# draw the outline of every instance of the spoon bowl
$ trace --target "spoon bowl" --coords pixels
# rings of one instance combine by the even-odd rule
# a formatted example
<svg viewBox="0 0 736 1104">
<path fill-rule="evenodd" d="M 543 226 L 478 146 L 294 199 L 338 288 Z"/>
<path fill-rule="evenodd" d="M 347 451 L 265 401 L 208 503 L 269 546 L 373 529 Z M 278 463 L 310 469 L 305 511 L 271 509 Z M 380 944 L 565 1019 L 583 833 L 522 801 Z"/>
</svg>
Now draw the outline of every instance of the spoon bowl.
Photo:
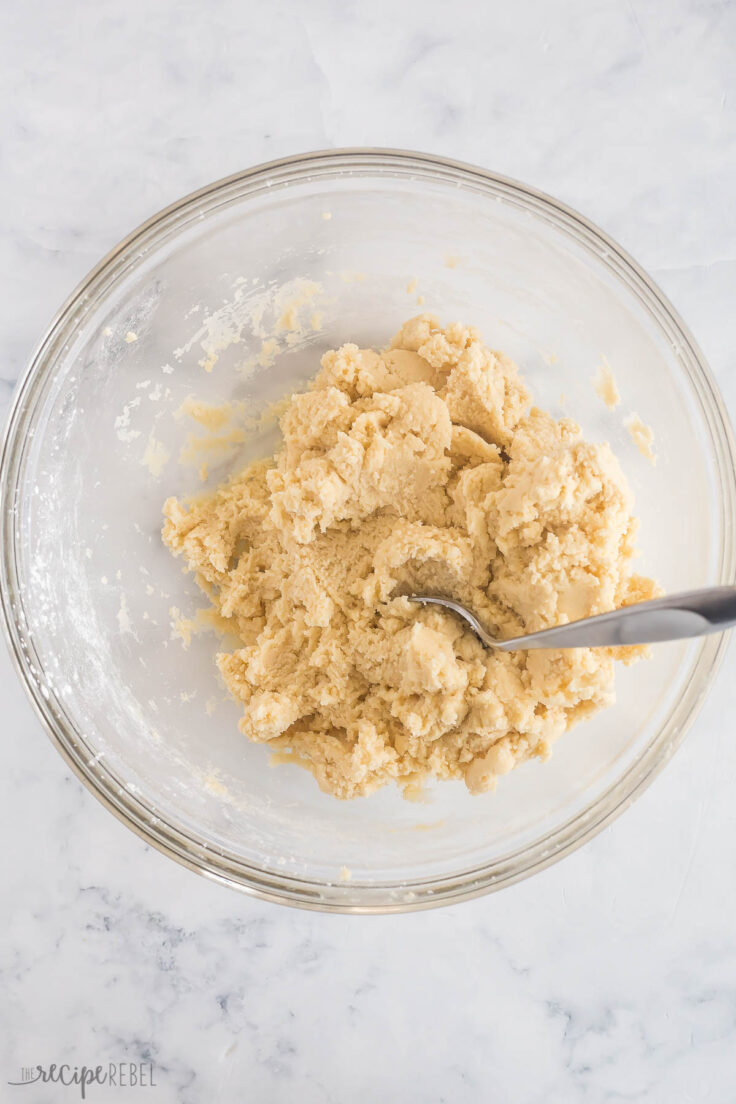
<svg viewBox="0 0 736 1104">
<path fill-rule="evenodd" d="M 551 648 L 608 647 L 645 644 L 689 638 L 727 630 L 736 624 L 736 586 L 722 586 L 699 589 L 632 604 L 623 608 L 507 640 L 498 640 L 489 633 L 471 610 L 453 599 L 435 595 L 412 595 L 409 600 L 417 603 L 437 605 L 449 609 L 465 620 L 486 647 L 504 651 Z"/>
</svg>

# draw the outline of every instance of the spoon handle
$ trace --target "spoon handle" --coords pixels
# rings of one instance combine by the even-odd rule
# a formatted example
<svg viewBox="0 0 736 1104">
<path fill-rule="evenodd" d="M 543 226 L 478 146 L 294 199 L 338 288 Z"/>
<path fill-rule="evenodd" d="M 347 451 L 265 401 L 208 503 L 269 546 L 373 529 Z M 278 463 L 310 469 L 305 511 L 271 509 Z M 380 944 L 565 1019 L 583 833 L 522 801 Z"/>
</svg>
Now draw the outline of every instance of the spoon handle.
<svg viewBox="0 0 736 1104">
<path fill-rule="evenodd" d="M 688 638 L 725 630 L 736 625 L 736 586 L 720 586 L 681 593 L 634 604 L 609 613 L 602 614 L 506 641 L 496 643 L 495 647 L 505 650 L 633 645 Z"/>
</svg>

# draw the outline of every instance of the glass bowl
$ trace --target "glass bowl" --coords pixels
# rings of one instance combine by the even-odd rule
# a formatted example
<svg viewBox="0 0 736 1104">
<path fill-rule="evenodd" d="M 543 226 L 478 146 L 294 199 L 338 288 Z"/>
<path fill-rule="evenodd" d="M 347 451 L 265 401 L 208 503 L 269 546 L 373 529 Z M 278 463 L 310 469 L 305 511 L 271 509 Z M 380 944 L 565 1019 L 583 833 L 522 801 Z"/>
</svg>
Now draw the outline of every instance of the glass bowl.
<svg viewBox="0 0 736 1104">
<path fill-rule="evenodd" d="M 483 170 L 427 155 L 377 150 L 343 150 L 288 158 L 222 180 L 176 203 L 133 232 L 94 269 L 55 317 L 16 393 L 2 456 L 2 601 L 10 648 L 29 695 L 57 747 L 88 788 L 143 839 L 202 874 L 267 899 L 326 911 L 387 912 L 455 902 L 510 884 L 552 863 L 597 833 L 642 791 L 680 743 L 707 691 L 724 648 L 723 637 L 656 646 L 652 660 L 617 672 L 617 704 L 561 738 L 548 764 L 528 763 L 501 781 L 496 793 L 472 798 L 461 783 L 434 784 L 425 803 L 408 803 L 393 789 L 345 804 L 320 792 L 311 775 L 295 766 L 273 766 L 268 748 L 250 743 L 237 731 L 238 710 L 216 680 L 217 637 L 197 632 L 186 649 L 170 625 L 202 605 L 201 593 L 159 541 L 163 499 L 198 489 L 202 457 L 209 462 L 208 485 L 276 443 L 267 419 L 242 442 L 196 445 L 197 426 L 179 410 L 189 394 L 216 404 L 235 399 L 252 424 L 268 404 L 305 384 L 324 350 L 347 340 L 374 346 L 386 343 L 402 321 L 423 309 L 479 326 L 488 342 L 515 357 L 540 406 L 575 417 L 591 438 L 610 440 L 634 489 L 640 524 L 640 569 L 673 590 L 734 581 L 734 450 L 726 414 L 704 359 L 675 311 L 639 267 L 591 223 L 551 198 Z M 637 451 L 622 421 L 633 410 L 654 428 L 659 463 L 653 468 Z M 618 381 L 623 405 L 611 413 L 594 393 L 591 378 L 605 354 Z M 296 298 L 304 325 L 278 328 L 279 311 Z M 276 324 L 276 350 L 264 339 Z"/>
</svg>

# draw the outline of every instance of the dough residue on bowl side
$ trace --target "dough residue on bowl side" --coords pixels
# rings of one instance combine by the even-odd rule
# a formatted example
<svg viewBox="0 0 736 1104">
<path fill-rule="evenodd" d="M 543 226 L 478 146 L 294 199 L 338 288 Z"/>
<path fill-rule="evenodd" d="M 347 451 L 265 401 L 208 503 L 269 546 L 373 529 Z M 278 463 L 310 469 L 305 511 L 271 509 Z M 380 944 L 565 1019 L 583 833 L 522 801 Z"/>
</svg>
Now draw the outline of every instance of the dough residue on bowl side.
<svg viewBox="0 0 736 1104">
<path fill-rule="evenodd" d="M 646 425 L 637 413 L 633 413 L 624 420 L 624 424 L 638 450 L 652 465 L 656 465 L 657 458 L 654 449 L 654 432 L 650 426 Z"/>
<path fill-rule="evenodd" d="M 609 409 L 614 409 L 621 401 L 620 393 L 612 370 L 605 356 L 603 356 L 593 381 L 594 389 L 599 397 Z"/>
</svg>

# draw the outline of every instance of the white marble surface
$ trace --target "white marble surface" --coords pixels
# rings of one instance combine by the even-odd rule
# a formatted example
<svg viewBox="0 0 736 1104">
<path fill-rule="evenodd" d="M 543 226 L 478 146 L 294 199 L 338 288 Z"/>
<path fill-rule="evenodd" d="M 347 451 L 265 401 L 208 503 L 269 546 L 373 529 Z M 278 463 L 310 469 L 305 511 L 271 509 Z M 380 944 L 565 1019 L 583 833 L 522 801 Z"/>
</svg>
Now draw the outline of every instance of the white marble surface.
<svg viewBox="0 0 736 1104">
<path fill-rule="evenodd" d="M 73 778 L 39 728 L 0 647 L 3 934 L 0 940 L 0 1099 L 38 1103 L 77 1099 L 76 1089 L 7 1088 L 24 1063 L 154 1060 L 157 1104 L 208 1104 L 212 1101 L 331 1102 L 388 1100 L 541 1104 L 636 1101 L 678 1104 L 736 1100 L 736 834 L 733 652 L 685 747 L 636 807 L 584 849 L 533 880 L 481 901 L 434 913 L 391 918 L 322 917 L 262 904 L 209 884 L 150 850 L 100 807 Z M 91 264 L 133 225 L 186 191 L 252 163 L 310 148 L 362 144 L 418 148 L 467 159 L 525 180 L 577 206 L 620 240 L 662 284 L 693 328 L 736 412 L 736 75 L 736 5 L 730 0 L 523 0 L 519 4 L 328 0 L 215 0 L 211 5 L 171 0 L 28 0 L 0 8 L 0 121 L 3 157 L 0 223 L 0 403 L 3 407 L 37 337 L 61 300 Z M 143 1090 L 91 1090 L 90 1100 L 140 1099 Z"/>
</svg>

